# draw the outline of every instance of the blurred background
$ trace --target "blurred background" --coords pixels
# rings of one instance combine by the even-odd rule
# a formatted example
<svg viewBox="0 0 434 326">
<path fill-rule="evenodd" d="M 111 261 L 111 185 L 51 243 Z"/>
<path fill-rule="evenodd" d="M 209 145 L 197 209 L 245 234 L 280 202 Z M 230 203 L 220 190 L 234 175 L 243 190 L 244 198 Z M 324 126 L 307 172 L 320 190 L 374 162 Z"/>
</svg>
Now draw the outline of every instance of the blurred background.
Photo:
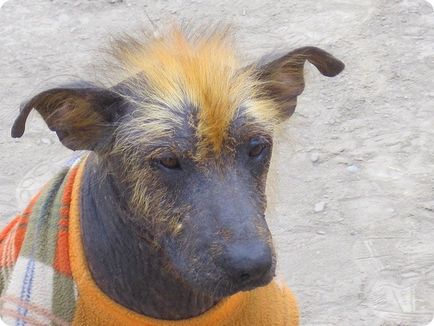
<svg viewBox="0 0 434 326">
<path fill-rule="evenodd" d="M 0 227 L 4 226 L 73 153 L 64 148 L 36 114 L 31 115 L 22 139 L 10 139 L 10 129 L 21 102 L 38 92 L 67 80 L 82 79 L 100 81 L 101 75 L 96 68 L 101 60 L 100 49 L 106 45 L 110 36 L 143 28 L 162 28 L 174 21 L 203 25 L 213 22 L 232 23 L 240 49 L 247 63 L 263 55 L 306 45 L 320 46 L 347 63 L 345 72 L 332 80 L 322 76 L 310 65 L 306 63 L 306 87 L 293 117 L 278 131 L 268 185 L 269 203 L 268 215 L 278 251 L 279 277 L 289 284 L 299 301 L 303 325 L 427 325 L 434 315 L 434 17 L 432 5 L 422 0 L 328 0 L 244 1 L 166 0 L 143 1 L 133 0 L 9 0 L 2 5 L 0 15 Z"/>
</svg>

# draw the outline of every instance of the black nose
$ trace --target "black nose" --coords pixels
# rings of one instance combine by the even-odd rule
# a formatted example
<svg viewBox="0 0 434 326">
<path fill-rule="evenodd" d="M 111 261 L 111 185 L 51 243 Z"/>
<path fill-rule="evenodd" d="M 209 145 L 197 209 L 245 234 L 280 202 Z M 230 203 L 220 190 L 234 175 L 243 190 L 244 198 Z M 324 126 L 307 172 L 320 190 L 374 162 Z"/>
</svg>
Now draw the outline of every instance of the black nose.
<svg viewBox="0 0 434 326">
<path fill-rule="evenodd" d="M 236 285 L 242 288 L 247 288 L 266 284 L 270 281 L 273 275 L 271 269 L 273 264 L 272 251 L 269 245 L 260 241 L 251 242 L 232 245 L 228 247 L 224 260 L 224 267 L 227 274 Z"/>
</svg>

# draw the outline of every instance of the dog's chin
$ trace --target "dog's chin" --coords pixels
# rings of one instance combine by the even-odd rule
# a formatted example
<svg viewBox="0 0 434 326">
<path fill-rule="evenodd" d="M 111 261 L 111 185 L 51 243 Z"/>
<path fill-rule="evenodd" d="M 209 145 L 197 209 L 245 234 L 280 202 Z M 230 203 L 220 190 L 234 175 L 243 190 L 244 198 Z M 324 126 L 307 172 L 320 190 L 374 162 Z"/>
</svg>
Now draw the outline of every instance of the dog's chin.
<svg viewBox="0 0 434 326">
<path fill-rule="evenodd" d="M 265 274 L 262 277 L 252 281 L 241 283 L 243 282 L 234 282 L 228 279 L 223 275 L 217 281 L 214 279 L 205 279 L 198 281 L 196 278 L 196 282 L 189 284 L 198 292 L 207 295 L 211 294 L 215 300 L 219 300 L 223 298 L 231 296 L 239 292 L 243 291 L 250 291 L 255 289 L 261 287 L 268 285 L 273 279 L 275 275 L 275 269 L 274 267 Z"/>
<path fill-rule="evenodd" d="M 227 279 L 223 277 L 219 278 L 203 278 L 199 279 L 195 276 L 194 280 L 189 277 L 189 275 L 184 275 L 184 283 L 188 285 L 193 291 L 201 296 L 209 297 L 213 300 L 217 301 L 234 294 L 240 291 L 240 289 Z"/>
<path fill-rule="evenodd" d="M 255 289 L 261 287 L 268 285 L 273 279 L 275 275 L 275 273 L 274 269 L 268 272 L 261 278 L 249 284 L 248 284 L 241 288 L 240 289 L 239 291 L 250 291 Z"/>
</svg>

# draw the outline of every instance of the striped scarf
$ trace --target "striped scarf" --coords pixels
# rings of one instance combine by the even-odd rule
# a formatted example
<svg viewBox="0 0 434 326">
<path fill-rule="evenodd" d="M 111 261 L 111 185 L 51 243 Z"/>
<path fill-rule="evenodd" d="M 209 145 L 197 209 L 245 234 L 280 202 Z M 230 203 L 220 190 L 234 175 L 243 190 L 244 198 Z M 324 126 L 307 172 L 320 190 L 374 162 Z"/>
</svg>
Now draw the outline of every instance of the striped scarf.
<svg viewBox="0 0 434 326">
<path fill-rule="evenodd" d="M 78 162 L 74 162 L 71 167 L 66 167 L 35 196 L 23 213 L 15 217 L 0 234 L 0 316 L 9 325 L 66 325 L 71 323 L 74 316 L 75 303 L 77 298 L 69 260 L 68 235 L 70 202 L 73 182 L 76 175 Z"/>
</svg>

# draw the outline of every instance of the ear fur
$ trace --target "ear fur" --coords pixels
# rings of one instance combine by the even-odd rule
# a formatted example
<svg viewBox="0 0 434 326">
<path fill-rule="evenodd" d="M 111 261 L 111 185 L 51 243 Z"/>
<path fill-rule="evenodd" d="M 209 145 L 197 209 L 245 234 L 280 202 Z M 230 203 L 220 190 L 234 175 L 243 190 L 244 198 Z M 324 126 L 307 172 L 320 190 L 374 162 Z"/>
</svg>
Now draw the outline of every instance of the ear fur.
<svg viewBox="0 0 434 326">
<path fill-rule="evenodd" d="M 313 64 L 322 74 L 328 77 L 333 77 L 339 74 L 345 67 L 344 63 L 325 51 L 316 47 L 308 46 L 294 50 L 279 58 L 260 67 L 259 75 L 263 83 L 266 94 L 273 98 L 278 104 L 282 120 L 289 118 L 293 113 L 295 109 L 297 101 L 297 96 L 303 92 L 304 88 L 304 74 L 303 70 L 306 60 Z"/>
<path fill-rule="evenodd" d="M 121 101 L 121 97 L 117 94 L 107 89 L 86 85 L 86 87 L 64 87 L 51 89 L 43 92 L 35 96 L 26 103 L 21 106 L 20 112 L 13 125 L 11 132 L 12 137 L 17 138 L 22 136 L 25 130 L 25 124 L 28 116 L 32 109 L 36 109 L 47 124 L 50 130 L 55 131 L 63 145 L 73 150 L 96 150 L 103 142 L 103 140 L 113 132 L 114 123 L 120 114 Z"/>
</svg>

